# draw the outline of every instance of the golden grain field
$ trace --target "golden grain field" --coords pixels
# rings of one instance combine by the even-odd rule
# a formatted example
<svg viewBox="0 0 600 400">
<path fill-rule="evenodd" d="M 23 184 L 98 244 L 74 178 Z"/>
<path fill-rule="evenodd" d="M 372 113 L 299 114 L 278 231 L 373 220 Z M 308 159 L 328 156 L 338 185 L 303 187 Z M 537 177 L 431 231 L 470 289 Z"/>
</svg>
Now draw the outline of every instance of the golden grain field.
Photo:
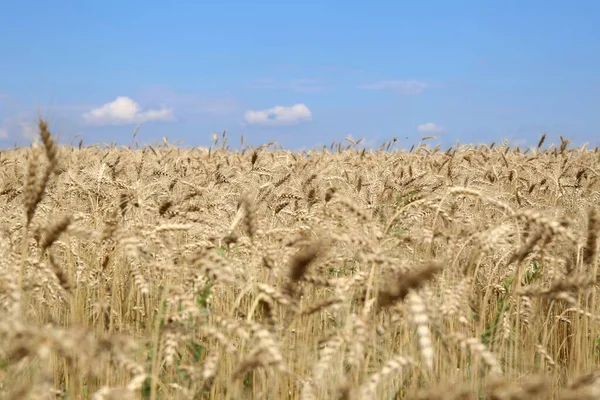
<svg viewBox="0 0 600 400">
<path fill-rule="evenodd" d="M 296 153 L 268 145 L 229 150 L 225 137 L 218 136 L 210 149 L 183 149 L 168 144 L 135 149 L 129 147 L 57 146 L 47 124 L 41 119 L 39 146 L 1 151 L 0 222 L 0 396 L 5 399 L 470 399 L 600 399 L 600 319 L 598 282 L 600 215 L 600 151 L 572 147 L 563 138 L 558 145 L 543 143 L 527 152 L 504 144 L 432 149 L 423 142 L 409 151 L 394 151 L 392 141 L 377 151 L 364 151 L 349 138 L 327 149 Z"/>
</svg>

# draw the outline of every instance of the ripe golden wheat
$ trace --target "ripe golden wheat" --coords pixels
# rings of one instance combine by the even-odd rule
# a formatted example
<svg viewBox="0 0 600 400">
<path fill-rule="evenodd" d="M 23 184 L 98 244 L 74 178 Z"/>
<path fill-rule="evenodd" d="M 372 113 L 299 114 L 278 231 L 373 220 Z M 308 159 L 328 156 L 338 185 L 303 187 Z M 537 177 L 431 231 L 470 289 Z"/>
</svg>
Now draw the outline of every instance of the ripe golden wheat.
<svg viewBox="0 0 600 400">
<path fill-rule="evenodd" d="M 224 136 L 216 138 L 210 149 L 184 149 L 165 144 L 142 149 L 57 146 L 44 119 L 39 121 L 40 146 L 2 151 L 0 194 L 0 397 L 8 399 L 246 399 L 595 399 L 600 397 L 600 320 L 598 279 L 600 219 L 600 152 L 583 148 L 570 148 L 563 138 L 559 147 L 542 149 L 544 136 L 537 147 L 526 151 L 504 145 L 464 146 L 443 151 L 421 145 L 408 151 L 390 151 L 393 140 L 377 151 L 360 150 L 357 143 L 300 153 L 278 149 L 272 144 L 231 152 Z"/>
</svg>

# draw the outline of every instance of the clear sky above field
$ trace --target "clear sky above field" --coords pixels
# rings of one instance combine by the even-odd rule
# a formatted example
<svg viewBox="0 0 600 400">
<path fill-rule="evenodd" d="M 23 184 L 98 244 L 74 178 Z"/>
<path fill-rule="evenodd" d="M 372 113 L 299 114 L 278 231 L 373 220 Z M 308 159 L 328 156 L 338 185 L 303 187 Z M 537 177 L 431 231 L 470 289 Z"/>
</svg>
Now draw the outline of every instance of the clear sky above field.
<svg viewBox="0 0 600 400">
<path fill-rule="evenodd" d="M 248 143 L 259 144 L 274 140 L 289 148 L 316 147 L 348 136 L 365 137 L 367 144 L 378 144 L 395 136 L 408 147 L 424 135 L 436 135 L 444 144 L 500 141 L 506 138 L 519 145 L 535 143 L 543 131 L 554 141 L 562 134 L 576 143 L 600 144 L 600 1 L 423 1 L 419 2 L 381 1 L 179 1 L 171 3 L 152 1 L 20 1 L 0 2 L 0 138 L 2 147 L 29 143 L 39 111 L 48 117 L 54 132 L 67 142 L 80 133 L 86 143 L 118 141 L 129 145 L 135 126 L 141 124 L 137 140 L 150 143 L 166 135 L 173 144 L 180 140 L 189 145 L 209 145 L 213 132 L 227 130 L 234 144 L 243 133 Z"/>
</svg>

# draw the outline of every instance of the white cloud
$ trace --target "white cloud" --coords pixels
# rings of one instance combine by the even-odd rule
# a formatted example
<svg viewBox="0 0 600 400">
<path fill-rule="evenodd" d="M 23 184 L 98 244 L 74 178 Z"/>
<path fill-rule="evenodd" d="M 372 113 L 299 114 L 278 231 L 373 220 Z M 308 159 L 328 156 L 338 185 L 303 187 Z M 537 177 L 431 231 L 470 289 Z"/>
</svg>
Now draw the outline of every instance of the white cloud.
<svg viewBox="0 0 600 400">
<path fill-rule="evenodd" d="M 429 122 L 424 124 L 418 125 L 417 129 L 419 133 L 427 134 L 442 133 L 446 130 L 446 128 L 442 126 L 436 124 L 432 122 Z"/>
<path fill-rule="evenodd" d="M 20 121 L 19 124 L 21 131 L 22 136 L 30 140 L 35 140 L 37 139 L 39 134 L 38 127 L 35 123 L 27 121 Z"/>
<path fill-rule="evenodd" d="M 178 117 L 185 116 L 204 116 L 208 115 L 226 117 L 232 117 L 240 113 L 241 106 L 237 100 L 227 93 L 216 94 L 207 96 L 194 93 L 182 93 L 166 85 L 153 85 L 138 93 L 137 100 L 146 104 L 153 104 L 158 103 L 167 104 L 172 108 L 177 110 Z"/>
<path fill-rule="evenodd" d="M 130 98 L 120 95 L 117 99 L 98 108 L 93 109 L 83 115 L 83 119 L 88 123 L 96 125 L 112 125 L 137 124 L 154 121 L 172 121 L 174 118 L 172 110 L 168 108 L 153 109 L 147 110 L 142 110 L 139 104 Z"/>
<path fill-rule="evenodd" d="M 422 93 L 425 88 L 429 87 L 428 83 L 420 81 L 404 81 L 391 80 L 387 81 L 384 81 L 373 84 L 363 85 L 359 88 L 366 89 L 384 89 L 396 91 L 397 93 L 407 95 L 414 95 Z"/>
<path fill-rule="evenodd" d="M 38 125 L 34 117 L 23 114 L 7 118 L 4 119 L 0 125 L 0 140 L 5 140 L 10 138 L 15 140 L 21 137 L 26 139 L 29 141 L 36 141 L 39 137 Z"/>
<path fill-rule="evenodd" d="M 312 119 L 312 115 L 311 112 L 307 106 L 303 104 L 297 104 L 288 107 L 284 106 L 278 106 L 264 110 L 250 110 L 246 111 L 244 118 L 248 124 L 277 125 L 295 124 L 304 121 L 308 121 Z"/>
</svg>

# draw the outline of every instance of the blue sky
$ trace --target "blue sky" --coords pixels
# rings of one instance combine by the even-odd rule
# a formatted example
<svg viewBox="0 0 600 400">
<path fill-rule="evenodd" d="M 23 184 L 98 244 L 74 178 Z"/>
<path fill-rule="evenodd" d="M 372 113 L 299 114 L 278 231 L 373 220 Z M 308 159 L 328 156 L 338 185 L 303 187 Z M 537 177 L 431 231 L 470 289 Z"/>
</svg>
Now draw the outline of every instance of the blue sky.
<svg viewBox="0 0 600 400">
<path fill-rule="evenodd" d="M 0 6 L 0 146 L 29 143 L 37 116 L 41 111 L 64 143 L 80 135 L 86 144 L 115 141 L 129 145 L 136 124 L 141 124 L 137 141 L 147 144 L 168 136 L 170 142 L 191 145 L 210 145 L 213 133 L 226 129 L 234 145 L 243 134 L 247 143 L 260 144 L 273 140 L 288 148 L 316 147 L 351 135 L 377 145 L 395 136 L 408 147 L 424 136 L 435 135 L 442 144 L 492 142 L 509 138 L 514 144 L 535 144 L 543 131 L 556 143 L 560 134 L 579 144 L 600 145 L 600 24 L 600 2 L 517 1 L 489 2 L 475 1 L 369 2 L 347 1 L 181 1 L 170 3 L 151 1 L 3 1 Z"/>
</svg>

